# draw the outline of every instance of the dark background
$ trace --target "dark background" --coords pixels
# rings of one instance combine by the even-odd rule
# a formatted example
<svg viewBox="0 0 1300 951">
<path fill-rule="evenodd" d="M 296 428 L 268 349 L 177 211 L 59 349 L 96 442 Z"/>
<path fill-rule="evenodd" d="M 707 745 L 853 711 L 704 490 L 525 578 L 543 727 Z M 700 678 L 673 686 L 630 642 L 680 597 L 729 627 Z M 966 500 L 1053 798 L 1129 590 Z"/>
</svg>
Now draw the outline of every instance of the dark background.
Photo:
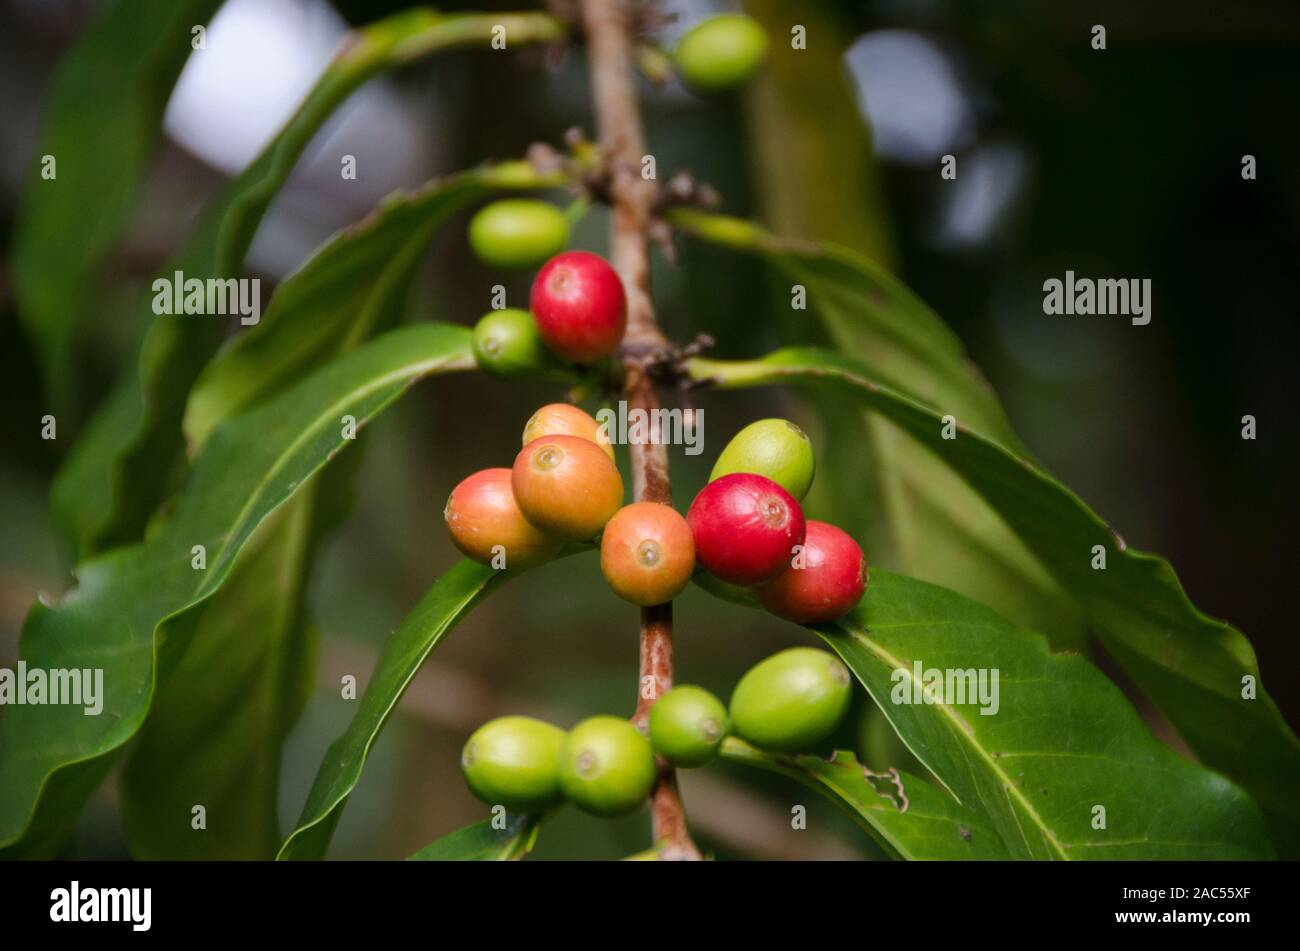
<svg viewBox="0 0 1300 951">
<path fill-rule="evenodd" d="M 773 217 L 772 149 L 838 149 L 847 136 L 875 142 L 854 166 L 860 180 L 827 181 L 794 199 L 814 208 L 848 193 L 865 199 L 847 210 L 856 243 L 888 264 L 954 327 L 999 393 L 1017 430 L 1050 471 L 1082 496 L 1135 547 L 1165 554 L 1200 609 L 1236 624 L 1255 644 L 1266 684 L 1292 723 L 1300 721 L 1294 614 L 1285 599 L 1297 567 L 1296 302 L 1300 293 L 1300 4 L 1288 2 L 878 2 L 745 5 L 768 23 L 815 22 L 813 54 L 851 76 L 859 128 L 772 135 L 769 89 L 760 84 L 743 97 L 703 101 L 676 87 L 646 93 L 647 135 L 662 175 L 684 165 L 717 186 L 730 213 Z M 482 814 L 458 778 L 458 748 L 479 721 L 507 711 L 548 715 L 565 724 L 591 713 L 630 709 L 635 689 L 635 611 L 612 597 L 590 559 L 529 574 L 471 616 L 419 677 L 378 747 L 340 826 L 332 856 L 401 856 Z M 475 468 L 507 464 L 530 409 L 559 391 L 456 378 L 427 384 L 369 429 L 358 507 L 328 547 L 312 591 L 324 638 L 319 691 L 290 742 L 283 774 L 283 819 L 295 818 L 323 749 L 347 722 L 334 685 L 349 671 L 364 683 L 379 644 L 453 555 L 441 525 L 441 505 L 452 485 Z M 590 121 L 581 56 L 550 64 L 535 50 L 507 58 L 455 54 L 372 85 L 322 135 L 347 143 L 364 171 L 358 188 L 339 180 L 334 150 L 309 154 L 272 210 L 250 257 L 250 273 L 278 281 L 336 229 L 362 216 L 385 192 L 491 158 L 507 158 Z M 208 37 L 256 28 L 276 55 L 226 58 L 177 107 L 129 235 L 106 269 L 101 306 L 83 322 L 81 420 L 109 384 L 127 345 L 123 312 L 183 234 L 191 211 L 231 172 L 244 136 L 248 158 L 279 121 L 267 95 L 241 99 L 241 76 L 266 94 L 323 65 L 338 23 L 322 1 L 244 0 L 227 5 Z M 37 592 L 66 588 L 69 568 L 48 516 L 48 484 L 69 440 L 40 441 L 43 386 L 9 292 L 5 255 L 0 254 L 0 664 L 14 661 L 22 618 Z M 682 780 L 700 839 L 723 856 L 852 856 L 872 853 L 830 807 L 785 785 L 713 770 Z M 96 5 L 86 0 L 0 0 L 0 251 L 7 247 L 51 69 Z M 762 283 L 749 262 L 715 254 L 686 255 L 677 269 L 656 262 L 657 306 L 672 337 L 715 332 L 723 355 L 757 355 L 775 343 Z M 785 626 L 737 616 L 691 590 L 678 606 L 679 677 L 726 695 L 744 666 L 801 636 Z M 416 314 L 472 324 L 500 277 L 469 257 L 460 220 L 438 237 L 413 308 Z M 1069 268 L 1082 276 L 1151 278 L 1154 319 L 1143 328 L 1120 319 L 1043 317 L 1041 282 Z M 643 848 L 644 817 L 600 824 L 567 810 L 542 840 L 540 855 L 614 857 Z M 91 857 L 123 854 L 110 783 L 89 808 L 74 852 Z M 757 417 L 803 409 L 753 394 L 709 397 L 709 429 L 724 434 Z M 673 459 L 679 507 L 702 485 L 713 454 Z M 343 1 L 334 6 L 353 22 L 368 22 L 405 4 Z M 606 219 L 595 211 L 579 227 L 574 244 L 602 248 Z M 790 833 L 789 802 L 807 803 L 815 832 Z M 847 743 L 884 750 L 861 719 L 846 727 Z M 668 2 L 687 26 L 719 6 Z M 940 180 L 941 155 L 958 157 L 958 181 Z M 1092 24 L 1107 26 L 1107 50 L 1090 49 Z M 1241 180 L 1242 155 L 1256 156 L 1258 180 Z M 1257 417 L 1258 439 L 1241 440 L 1242 415 Z M 528 276 L 507 280 L 512 301 L 525 298 Z M 809 87 L 805 113 L 815 117 L 827 104 Z M 826 236 L 849 242 L 844 223 L 827 221 Z"/>
</svg>

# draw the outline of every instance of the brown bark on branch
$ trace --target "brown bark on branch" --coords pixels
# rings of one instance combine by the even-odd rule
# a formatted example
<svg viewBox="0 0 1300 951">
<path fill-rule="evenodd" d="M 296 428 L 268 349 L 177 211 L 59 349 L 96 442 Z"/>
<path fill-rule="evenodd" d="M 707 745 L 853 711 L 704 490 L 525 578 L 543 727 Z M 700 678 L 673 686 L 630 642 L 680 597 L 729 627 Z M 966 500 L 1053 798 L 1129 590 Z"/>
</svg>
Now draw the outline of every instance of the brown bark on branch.
<svg viewBox="0 0 1300 951">
<path fill-rule="evenodd" d="M 641 178 L 641 162 L 645 150 L 635 85 L 632 32 L 638 5 L 629 0 L 581 0 L 599 141 L 610 170 L 610 193 L 612 210 L 611 261 L 623 281 L 628 301 L 628 326 L 621 354 L 625 372 L 624 392 L 629 412 L 640 409 L 652 415 L 659 406 L 659 395 L 646 363 L 667 345 L 655 318 L 651 296 L 648 228 L 655 195 L 654 183 Z M 672 604 L 668 603 L 641 610 L 639 699 L 632 721 L 644 731 L 650 707 L 673 684 Z M 660 759 L 658 780 L 650 798 L 654 842 L 662 859 L 700 859 L 700 854 L 689 834 L 672 767 Z M 630 446 L 636 500 L 672 503 L 666 446 L 655 442 Z"/>
</svg>

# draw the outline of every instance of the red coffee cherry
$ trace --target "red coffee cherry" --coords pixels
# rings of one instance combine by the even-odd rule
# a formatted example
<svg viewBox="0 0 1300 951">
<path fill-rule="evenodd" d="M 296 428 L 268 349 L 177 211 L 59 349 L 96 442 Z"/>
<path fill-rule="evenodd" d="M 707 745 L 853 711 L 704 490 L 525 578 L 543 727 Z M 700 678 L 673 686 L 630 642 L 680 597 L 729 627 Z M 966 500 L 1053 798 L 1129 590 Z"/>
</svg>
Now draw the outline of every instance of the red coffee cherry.
<svg viewBox="0 0 1300 951">
<path fill-rule="evenodd" d="M 457 485 L 449 497 L 444 510 L 444 518 L 453 543 L 466 556 L 479 563 L 496 566 L 500 564 L 499 557 L 504 554 L 504 568 L 526 568 L 548 561 L 558 553 L 562 544 L 560 539 L 548 536 L 528 522 L 516 502 L 512 489 L 511 469 L 491 468 L 474 473 Z"/>
<path fill-rule="evenodd" d="M 573 436 L 555 435 L 540 438 L 528 443 L 517 456 L 512 472 L 511 483 L 516 501 L 525 518 L 544 532 L 568 540 L 578 541 L 594 538 L 619 509 L 623 500 L 623 484 L 617 468 L 604 449 L 589 440 Z"/>
<path fill-rule="evenodd" d="M 553 352 L 566 359 L 582 363 L 591 362 L 612 355 L 622 339 L 626 323 L 626 298 L 621 280 L 611 266 L 598 255 L 583 251 L 572 251 L 556 255 L 541 268 L 532 285 L 530 307 L 544 341 Z"/>
<path fill-rule="evenodd" d="M 692 533 L 685 519 L 668 505 L 654 502 L 637 502 L 622 508 L 605 526 L 601 541 L 601 570 L 611 587 L 621 598 L 641 606 L 661 604 L 671 600 L 681 592 L 690 580 L 695 561 Z"/>
<path fill-rule="evenodd" d="M 804 541 L 805 520 L 798 502 L 778 484 L 765 477 L 750 473 L 734 473 L 710 482 L 696 497 L 688 510 L 687 519 L 694 538 L 697 562 L 717 578 L 735 585 L 752 585 L 772 579 L 788 568 L 794 555 L 793 548 Z"/>
<path fill-rule="evenodd" d="M 792 566 L 779 576 L 755 588 L 756 597 L 772 614 L 801 624 L 822 623 L 835 620 L 852 610 L 862 596 L 867 584 L 867 561 L 859 545 L 846 533 L 837 527 L 820 521 L 808 520 L 801 554 L 796 560 L 798 567 Z"/>
</svg>

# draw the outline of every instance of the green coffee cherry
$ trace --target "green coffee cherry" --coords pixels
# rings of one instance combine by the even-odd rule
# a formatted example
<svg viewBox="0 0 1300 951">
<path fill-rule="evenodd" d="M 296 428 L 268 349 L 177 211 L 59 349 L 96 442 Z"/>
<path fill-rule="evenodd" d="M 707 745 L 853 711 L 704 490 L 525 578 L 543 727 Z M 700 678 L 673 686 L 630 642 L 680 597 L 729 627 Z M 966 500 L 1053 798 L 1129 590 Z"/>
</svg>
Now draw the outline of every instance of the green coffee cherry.
<svg viewBox="0 0 1300 951">
<path fill-rule="evenodd" d="M 851 698 L 850 674 L 838 658 L 824 651 L 810 648 L 793 648 L 778 653 L 757 664 L 742 677 L 731 698 L 730 713 L 734 730 L 739 736 L 764 749 L 781 752 L 796 752 L 813 748 L 832 733 L 846 712 Z"/>
<path fill-rule="evenodd" d="M 559 759 L 566 735 L 561 729 L 545 722 L 523 716 L 508 716 L 489 721 L 472 734 L 462 751 L 462 767 L 467 784 L 477 797 L 491 805 L 504 805 L 508 811 L 531 813 L 542 811 L 560 801 Z"/>
<path fill-rule="evenodd" d="M 630 722 L 611 716 L 596 716 L 581 722 L 570 731 L 560 755 L 560 784 L 565 796 L 582 810 L 600 816 L 617 816 L 635 811 L 649 794 L 655 782 L 656 769 L 651 745 Z"/>
<path fill-rule="evenodd" d="M 490 203 L 474 216 L 469 227 L 469 240 L 474 253 L 487 264 L 504 269 L 516 269 L 536 266 L 563 250 L 568 240 L 569 229 L 567 220 L 560 210 L 544 202 L 530 199 L 508 199 Z"/>
<path fill-rule="evenodd" d="M 488 312 L 474 327 L 472 345 L 478 366 L 491 374 L 511 378 L 552 374 L 559 370 L 559 363 L 542 341 L 534 318 L 528 311 L 516 308 Z"/>
<path fill-rule="evenodd" d="M 815 459 L 811 441 L 801 428 L 789 420 L 773 418 L 758 421 L 745 427 L 729 442 L 720 455 L 710 475 L 710 482 L 731 473 L 753 473 L 764 476 L 777 483 L 797 500 L 802 500 L 812 483 L 815 472 Z"/>
<path fill-rule="evenodd" d="M 680 41 L 674 56 L 677 72 L 687 85 L 699 92 L 716 92 L 734 88 L 746 82 L 759 68 L 767 52 L 767 38 L 761 26 L 750 17 L 740 14 L 724 14 L 706 20 L 689 31 Z"/>
<path fill-rule="evenodd" d="M 729 730 L 729 720 L 726 709 L 716 697 L 700 687 L 685 685 L 675 687 L 659 698 L 651 709 L 649 719 L 650 738 L 654 750 L 678 767 L 695 767 L 703 765 L 714 758 Z"/>
</svg>

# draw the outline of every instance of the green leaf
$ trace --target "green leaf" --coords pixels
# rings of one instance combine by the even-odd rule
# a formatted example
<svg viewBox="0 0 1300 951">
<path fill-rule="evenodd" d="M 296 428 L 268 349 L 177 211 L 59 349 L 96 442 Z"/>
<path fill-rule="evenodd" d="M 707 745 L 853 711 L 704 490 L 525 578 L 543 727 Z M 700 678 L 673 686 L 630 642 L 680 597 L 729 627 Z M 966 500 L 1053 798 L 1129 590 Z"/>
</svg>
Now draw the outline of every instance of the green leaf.
<svg viewBox="0 0 1300 951">
<path fill-rule="evenodd" d="M 291 380 L 365 337 L 405 304 L 412 274 L 438 228 L 455 212 L 503 187 L 554 185 L 558 179 L 538 177 L 509 166 L 474 170 L 424 187 L 414 194 L 392 196 L 367 218 L 337 235 L 278 288 L 259 324 L 237 338 L 206 367 L 191 391 L 183 427 L 192 450 L 203 444 L 219 422 L 274 393 Z"/>
<path fill-rule="evenodd" d="M 81 556 L 137 539 L 164 494 L 168 477 L 182 457 L 181 423 L 188 391 L 225 336 L 225 321 L 213 316 L 154 316 L 149 295 L 136 318 L 143 337 L 138 360 L 130 360 L 108 401 L 81 436 L 55 481 L 53 499 L 54 517 Z M 439 51 L 489 44 L 495 24 L 505 25 L 513 46 L 556 41 L 564 36 L 565 27 L 554 18 L 542 13 L 445 15 L 424 9 L 398 14 L 356 31 L 275 140 L 225 191 L 207 212 L 179 256 L 160 272 L 169 280 L 175 271 L 200 279 L 236 277 L 264 213 L 308 143 L 337 106 L 369 78 Z"/>
<path fill-rule="evenodd" d="M 273 857 L 280 840 L 276 809 L 281 746 L 301 707 L 304 681 L 311 681 L 313 644 L 300 608 L 311 546 L 315 478 L 260 525 L 244 547 L 221 591 L 174 623 L 159 657 L 154 698 L 136 743 L 132 746 L 120 788 L 127 837 L 133 856 L 144 859 L 263 859 Z M 193 805 L 203 804 L 207 827 L 197 831 L 191 826 Z"/>
<path fill-rule="evenodd" d="M 1133 550 L 1080 499 L 1029 460 L 957 421 L 957 439 L 943 439 L 941 414 L 877 382 L 856 361 L 827 351 L 791 349 L 752 362 L 692 361 L 692 375 L 728 388 L 794 382 L 825 387 L 886 417 L 962 476 L 1002 517 L 1078 603 L 1105 646 L 1205 762 L 1249 790 L 1263 809 L 1281 852 L 1293 855 L 1300 847 L 1300 744 L 1262 686 L 1253 650 L 1244 636 L 1230 625 L 1207 617 L 1189 601 L 1169 563 L 1157 556 Z M 1260 686 L 1257 699 L 1242 698 L 1244 678 Z M 1107 558 L 1104 571 L 1092 568 L 1097 546 Z"/>
<path fill-rule="evenodd" d="M 832 624 L 810 626 L 846 662 L 913 753 L 968 809 L 989 821 L 1014 859 L 1256 859 L 1273 857 L 1262 818 L 1251 798 L 1225 778 L 1187 761 L 1152 736 L 1120 690 L 1088 661 L 1075 653 L 1052 654 L 1041 636 L 1018 629 L 984 606 L 944 588 L 881 570 L 872 570 L 867 591 L 855 612 Z M 938 696 L 930 702 L 917 701 L 932 671 L 982 671 L 997 673 L 997 693 Z M 1105 808 L 1105 829 L 1094 828 L 1097 806 Z M 732 593 L 732 599 L 752 603 L 749 594 Z"/>
<path fill-rule="evenodd" d="M 141 182 L 147 174 L 171 88 L 191 52 L 191 27 L 206 22 L 221 0 L 120 0 L 107 6 L 60 61 L 49 94 L 41 142 L 24 190 L 14 243 L 12 273 L 18 310 L 34 341 L 46 375 L 47 388 L 58 406 L 67 407 L 75 386 L 73 342 L 83 315 L 92 311 L 102 261 L 130 220 Z M 55 159 L 54 178 L 42 178 L 44 156 Z"/>
<path fill-rule="evenodd" d="M 881 571 L 872 577 L 870 594 L 857 614 L 819 632 L 862 681 L 914 754 L 968 806 L 989 817 L 1013 856 L 1030 858 L 1107 859 L 1267 858 L 1273 856 L 1259 812 L 1247 796 L 1224 778 L 1188 762 L 1153 737 L 1118 688 L 1085 659 L 1073 654 L 1050 654 L 1042 638 L 1017 629 L 978 603 L 925 583 Z M 982 716 L 980 701 L 918 705 L 893 702 L 898 690 L 912 691 L 917 661 L 926 669 L 987 669 L 999 671 L 999 706 L 996 714 Z M 1106 829 L 1093 829 L 1095 806 L 1105 807 Z"/>
<path fill-rule="evenodd" d="M 522 859 L 533 849 L 540 826 L 537 816 L 514 815 L 509 818 L 503 829 L 493 828 L 494 819 L 484 820 L 456 831 L 430 844 L 409 857 L 409 861 L 509 861 Z"/>
<path fill-rule="evenodd" d="M 277 531 L 286 536 L 269 538 L 253 569 L 235 576 L 203 610 L 203 621 L 179 670 L 159 669 L 160 690 L 125 773 L 124 802 L 132 851 L 142 857 L 273 858 L 282 840 L 276 821 L 280 749 L 298 711 L 275 702 L 285 688 L 279 673 L 297 663 L 300 678 L 310 679 L 310 668 L 296 657 L 310 637 L 301 598 L 318 531 L 312 532 L 313 493 L 306 491 L 290 503 Z M 426 187 L 416 196 L 391 198 L 371 217 L 340 234 L 278 288 L 261 322 L 210 364 L 193 391 L 186 425 L 192 448 L 200 448 L 221 421 L 263 401 L 393 319 L 403 308 L 413 268 L 437 228 L 451 212 L 487 192 L 503 175 L 486 169 Z M 221 836 L 196 836 L 173 819 L 177 806 L 203 802 L 214 817 L 225 815 L 228 832 Z"/>
<path fill-rule="evenodd" d="M 161 645 L 181 653 L 187 626 L 182 615 L 212 596 L 227 580 L 239 552 L 258 526 L 350 441 L 342 437 L 342 417 L 348 414 L 364 425 L 424 375 L 473 367 L 468 330 L 429 323 L 392 332 L 337 360 L 258 409 L 230 421 L 215 434 L 199 456 L 173 516 L 157 528 L 145 543 L 112 552 L 79 567 L 79 584 L 55 606 L 35 605 L 24 627 L 22 655 L 28 666 L 48 669 L 93 667 L 104 668 L 104 713 L 86 717 L 78 706 L 13 706 L 0 721 L 0 850 L 22 854 L 51 855 L 65 838 L 85 798 L 111 764 L 112 756 L 139 730 L 154 694 L 155 657 Z M 206 569 L 191 568 L 195 545 L 206 547 Z"/>
<path fill-rule="evenodd" d="M 792 755 L 764 752 L 736 737 L 729 737 L 724 743 L 720 755 L 728 761 L 757 767 L 793 778 L 838 804 L 893 857 L 910 860 L 1004 860 L 1010 857 L 1000 837 L 982 817 L 965 808 L 948 794 L 916 776 L 901 771 L 871 772 L 848 751 L 835 751 L 829 760 L 807 754 Z"/>
<path fill-rule="evenodd" d="M 1084 635 L 1081 611 L 993 508 L 911 436 L 888 420 L 815 392 L 811 401 L 826 427 L 819 477 L 804 507 L 826 512 L 869 545 L 873 561 L 975 597 L 1022 625 L 1045 632 L 1056 646 L 1079 647 Z M 968 358 L 958 338 L 928 306 L 878 264 L 846 248 L 826 243 L 780 239 L 745 221 L 690 211 L 677 211 L 671 216 L 674 223 L 699 239 L 762 256 L 782 277 L 782 298 L 796 284 L 806 291 L 808 311 L 783 310 L 786 335 L 803 344 L 819 332 L 839 349 L 862 360 L 881 382 L 997 439 L 1018 453 L 1025 454 L 990 386 Z M 863 465 L 864 452 L 873 458 Z"/>
<path fill-rule="evenodd" d="M 353 502 L 353 486 L 365 445 L 358 445 L 315 476 L 260 526 L 238 556 L 230 578 L 213 597 L 184 616 L 195 632 L 168 639 L 183 646 L 178 659 L 164 647 L 159 656 L 156 694 L 136 743 L 132 746 L 119 789 L 131 853 L 141 858 L 272 859 L 282 840 L 278 822 L 279 784 L 283 744 L 314 689 L 318 633 L 307 612 L 307 585 L 324 538 L 342 522 Z M 194 803 L 202 803 L 221 835 L 195 835 L 188 820 Z"/>
</svg>

